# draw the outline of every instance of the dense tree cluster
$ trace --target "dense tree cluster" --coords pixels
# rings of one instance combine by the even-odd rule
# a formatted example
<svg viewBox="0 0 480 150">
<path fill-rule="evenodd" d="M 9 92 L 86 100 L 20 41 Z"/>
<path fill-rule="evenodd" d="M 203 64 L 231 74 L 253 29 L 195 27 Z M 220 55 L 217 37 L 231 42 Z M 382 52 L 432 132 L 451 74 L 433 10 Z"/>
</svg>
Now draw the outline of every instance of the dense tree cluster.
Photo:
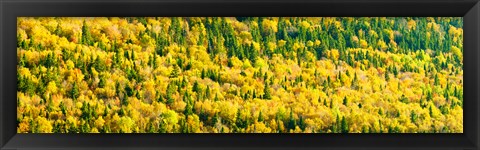
<svg viewBox="0 0 480 150">
<path fill-rule="evenodd" d="M 17 19 L 17 133 L 24 133 L 463 133 L 463 22 L 461 17 L 422 17 L 418 18 L 400 17 L 349 18 L 345 17 L 326 18 L 312 17 L 224 17 L 162 18 L 158 17 L 104 18 L 58 18 L 48 17 L 32 18 L 22 17 Z"/>
</svg>

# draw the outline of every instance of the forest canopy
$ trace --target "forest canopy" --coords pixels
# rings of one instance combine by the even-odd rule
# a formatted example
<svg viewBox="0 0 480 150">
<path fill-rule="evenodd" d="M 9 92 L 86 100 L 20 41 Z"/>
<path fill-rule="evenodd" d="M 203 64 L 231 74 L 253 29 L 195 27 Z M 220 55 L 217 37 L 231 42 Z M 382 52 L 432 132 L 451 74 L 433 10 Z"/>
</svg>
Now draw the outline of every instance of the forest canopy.
<svg viewBox="0 0 480 150">
<path fill-rule="evenodd" d="M 112 17 L 18 17 L 17 22 L 17 133 L 24 133 L 463 133 L 463 19 L 459 17 L 128 17 L 124 18 Z"/>
</svg>

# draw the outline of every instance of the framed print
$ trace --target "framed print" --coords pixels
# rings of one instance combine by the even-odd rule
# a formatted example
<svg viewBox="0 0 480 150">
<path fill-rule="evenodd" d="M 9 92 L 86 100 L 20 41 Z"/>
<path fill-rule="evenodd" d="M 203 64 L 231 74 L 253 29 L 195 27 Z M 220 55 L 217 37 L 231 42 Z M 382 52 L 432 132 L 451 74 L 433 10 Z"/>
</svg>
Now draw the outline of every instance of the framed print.
<svg viewBox="0 0 480 150">
<path fill-rule="evenodd" d="M 219 1 L 213 0 L 147 1 L 2 1 L 1 32 L 1 115 L 1 149 L 8 149 L 215 149 L 478 149 L 478 95 L 479 5 L 477 0 L 456 1 L 446 0 L 404 1 L 389 0 L 385 1 L 309 1 Z"/>
</svg>

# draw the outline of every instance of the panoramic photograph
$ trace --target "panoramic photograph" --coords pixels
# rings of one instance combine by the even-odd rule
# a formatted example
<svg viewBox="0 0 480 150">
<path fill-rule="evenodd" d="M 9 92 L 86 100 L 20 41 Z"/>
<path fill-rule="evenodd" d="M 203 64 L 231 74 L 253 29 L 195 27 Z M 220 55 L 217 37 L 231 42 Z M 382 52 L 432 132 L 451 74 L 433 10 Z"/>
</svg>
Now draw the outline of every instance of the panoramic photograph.
<svg viewBox="0 0 480 150">
<path fill-rule="evenodd" d="M 458 17 L 17 17 L 17 133 L 231 133 L 441 133 L 463 133 L 463 17 Z"/>
</svg>

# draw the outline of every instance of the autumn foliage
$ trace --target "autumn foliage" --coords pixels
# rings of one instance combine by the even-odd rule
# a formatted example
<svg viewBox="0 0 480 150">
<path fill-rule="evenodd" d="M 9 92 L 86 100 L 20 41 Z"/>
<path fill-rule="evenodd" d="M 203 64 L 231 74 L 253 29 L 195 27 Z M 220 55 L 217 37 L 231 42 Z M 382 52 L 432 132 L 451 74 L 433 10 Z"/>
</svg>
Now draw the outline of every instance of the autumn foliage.
<svg viewBox="0 0 480 150">
<path fill-rule="evenodd" d="M 262 17 L 230 17 L 162 18 L 158 17 L 118 18 L 65 18 L 43 17 L 38 18 L 20 17 L 17 21 L 17 133 L 24 133 L 463 133 L 463 18 L 409 18 L 405 17 L 387 18 L 374 18 Z"/>
</svg>

